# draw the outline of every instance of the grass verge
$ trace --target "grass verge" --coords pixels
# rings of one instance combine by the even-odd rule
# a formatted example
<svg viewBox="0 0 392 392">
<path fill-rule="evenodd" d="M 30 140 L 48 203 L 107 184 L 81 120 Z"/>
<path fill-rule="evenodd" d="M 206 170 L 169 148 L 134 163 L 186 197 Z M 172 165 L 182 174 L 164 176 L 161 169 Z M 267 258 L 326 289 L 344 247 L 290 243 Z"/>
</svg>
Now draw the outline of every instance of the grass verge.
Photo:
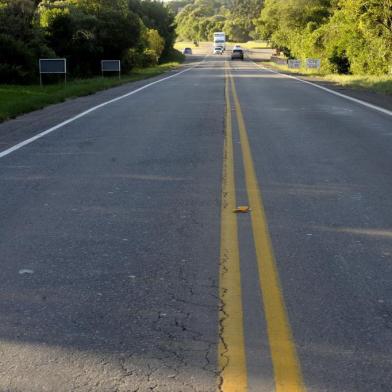
<svg viewBox="0 0 392 392">
<path fill-rule="evenodd" d="M 325 74 L 314 70 L 300 69 L 289 69 L 287 66 L 279 65 L 272 63 L 268 63 L 269 67 L 288 73 L 300 76 L 305 76 L 314 78 L 323 81 L 331 82 L 337 85 L 343 86 L 355 89 L 366 90 L 389 95 L 392 95 L 392 75 L 383 75 L 379 76 L 373 75 L 351 75 Z"/>
<path fill-rule="evenodd" d="M 174 48 L 177 50 L 181 51 L 185 48 L 187 47 L 188 48 L 195 49 L 196 47 L 193 42 L 187 41 L 177 41 L 176 43 L 175 41 Z"/>
<path fill-rule="evenodd" d="M 238 43 L 241 47 L 249 50 L 256 49 L 267 49 L 271 48 L 267 41 L 256 40 L 254 41 L 250 41 L 243 43 Z M 230 42 L 229 44 L 234 46 L 238 42 Z"/>
<path fill-rule="evenodd" d="M 38 85 L 0 85 L 0 122 L 34 110 L 40 109 L 51 104 L 62 102 L 69 98 L 71 98 L 93 94 L 98 91 L 106 89 L 130 82 L 144 79 L 155 76 L 179 66 L 179 62 L 171 62 L 151 67 L 133 70 L 130 74 L 122 76 L 121 81 L 116 77 L 99 77 L 84 79 L 77 79 L 68 82 L 66 86 L 63 84 L 54 84 L 41 87 Z"/>
</svg>

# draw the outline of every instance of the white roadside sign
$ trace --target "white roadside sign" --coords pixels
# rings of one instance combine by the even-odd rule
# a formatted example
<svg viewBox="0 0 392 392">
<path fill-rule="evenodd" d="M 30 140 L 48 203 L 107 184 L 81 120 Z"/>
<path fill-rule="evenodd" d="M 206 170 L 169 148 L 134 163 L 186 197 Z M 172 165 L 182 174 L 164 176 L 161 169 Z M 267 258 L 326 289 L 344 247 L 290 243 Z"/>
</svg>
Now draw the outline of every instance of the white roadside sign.
<svg viewBox="0 0 392 392">
<path fill-rule="evenodd" d="M 319 59 L 315 59 L 309 58 L 307 59 L 306 60 L 306 67 L 308 68 L 319 69 L 321 65 L 321 60 Z"/>
<path fill-rule="evenodd" d="M 289 68 L 298 69 L 301 67 L 301 60 L 291 59 L 292 60 L 288 60 L 288 66 Z"/>
</svg>

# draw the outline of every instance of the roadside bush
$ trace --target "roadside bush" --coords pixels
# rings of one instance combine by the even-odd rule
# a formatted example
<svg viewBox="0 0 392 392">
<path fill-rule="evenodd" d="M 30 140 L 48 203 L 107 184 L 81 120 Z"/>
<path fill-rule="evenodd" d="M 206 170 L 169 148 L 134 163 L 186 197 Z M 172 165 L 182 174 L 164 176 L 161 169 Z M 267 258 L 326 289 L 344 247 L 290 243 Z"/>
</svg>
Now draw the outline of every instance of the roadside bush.
<svg viewBox="0 0 392 392">
<path fill-rule="evenodd" d="M 146 33 L 147 44 L 149 49 L 154 50 L 158 57 L 159 59 L 164 49 L 165 44 L 165 40 L 160 36 L 158 31 L 154 29 L 148 29 Z"/>
<path fill-rule="evenodd" d="M 35 68 L 34 65 L 33 53 L 24 43 L 8 35 L 0 34 L 0 45 L 1 49 L 0 54 L 0 81 L 4 83 L 26 82 L 31 78 Z"/>
<path fill-rule="evenodd" d="M 160 57 L 160 63 L 169 62 L 178 62 L 180 63 L 184 61 L 186 57 L 185 55 L 178 50 L 173 48 L 170 52 Z"/>
<path fill-rule="evenodd" d="M 163 54 L 165 54 L 173 48 L 176 36 L 174 19 L 174 15 L 170 11 L 170 10 L 163 2 L 155 0 L 128 0 L 130 10 L 139 15 L 144 25 L 149 29 L 157 30 L 159 34 L 164 40 Z"/>
<path fill-rule="evenodd" d="M 153 66 L 158 64 L 158 58 L 157 54 L 154 50 L 150 49 L 146 49 L 143 51 L 142 66 L 145 67 Z"/>
<path fill-rule="evenodd" d="M 128 49 L 126 53 L 123 57 L 122 64 L 122 71 L 125 73 L 129 72 L 134 68 L 139 68 L 143 66 L 143 53 L 138 50 L 134 48 L 130 48 L 132 49 Z"/>
<path fill-rule="evenodd" d="M 333 51 L 331 56 L 328 59 L 329 62 L 331 66 L 331 71 L 334 73 L 345 74 L 349 74 L 350 72 L 350 62 L 347 56 L 347 54 L 345 50 L 339 50 L 339 49 L 335 47 Z"/>
</svg>

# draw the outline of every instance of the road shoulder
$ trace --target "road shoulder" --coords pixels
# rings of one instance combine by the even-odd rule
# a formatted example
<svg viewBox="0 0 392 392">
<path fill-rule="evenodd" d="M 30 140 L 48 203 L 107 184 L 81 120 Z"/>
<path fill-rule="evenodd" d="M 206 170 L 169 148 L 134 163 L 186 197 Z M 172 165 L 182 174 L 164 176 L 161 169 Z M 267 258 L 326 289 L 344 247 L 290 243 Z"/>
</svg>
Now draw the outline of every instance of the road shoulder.
<svg viewBox="0 0 392 392">
<path fill-rule="evenodd" d="M 183 66 L 163 73 L 153 77 L 137 81 L 127 83 L 108 89 L 99 91 L 91 95 L 83 96 L 69 99 L 64 102 L 47 106 L 42 109 L 27 113 L 10 120 L 0 123 L 0 152 L 5 150 L 35 135 L 85 111 L 93 107 L 125 94 L 158 80 L 176 73 L 184 69 L 184 66 L 191 65 L 193 62 L 186 62 Z"/>
<path fill-rule="evenodd" d="M 341 85 L 335 82 L 327 80 L 321 77 L 304 75 L 287 71 L 274 66 L 271 62 L 264 58 L 260 59 L 250 55 L 249 58 L 257 64 L 271 70 L 276 71 L 282 74 L 295 77 L 299 79 L 319 85 L 337 92 L 372 104 L 388 110 L 392 110 L 392 96 L 368 90 L 364 88 L 355 88 Z"/>
</svg>

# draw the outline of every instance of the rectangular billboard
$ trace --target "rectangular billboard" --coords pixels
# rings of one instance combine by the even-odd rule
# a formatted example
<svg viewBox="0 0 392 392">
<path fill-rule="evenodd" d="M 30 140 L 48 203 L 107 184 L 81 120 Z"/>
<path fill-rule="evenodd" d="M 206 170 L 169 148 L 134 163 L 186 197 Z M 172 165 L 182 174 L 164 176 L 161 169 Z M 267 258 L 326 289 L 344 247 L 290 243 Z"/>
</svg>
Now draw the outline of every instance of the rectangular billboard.
<svg viewBox="0 0 392 392">
<path fill-rule="evenodd" d="M 288 67 L 293 69 L 297 69 L 301 68 L 301 61 L 299 60 L 292 59 L 288 60 Z"/>
<path fill-rule="evenodd" d="M 307 59 L 306 60 L 306 67 L 308 68 L 319 69 L 321 65 L 321 60 L 319 59 L 315 59 L 309 58 Z"/>
<path fill-rule="evenodd" d="M 66 59 L 64 58 L 59 58 L 55 59 L 39 59 L 39 70 L 40 74 L 66 74 L 67 72 Z"/>
<path fill-rule="evenodd" d="M 119 60 L 102 60 L 101 63 L 101 71 L 104 72 L 121 72 L 121 61 Z"/>
</svg>

